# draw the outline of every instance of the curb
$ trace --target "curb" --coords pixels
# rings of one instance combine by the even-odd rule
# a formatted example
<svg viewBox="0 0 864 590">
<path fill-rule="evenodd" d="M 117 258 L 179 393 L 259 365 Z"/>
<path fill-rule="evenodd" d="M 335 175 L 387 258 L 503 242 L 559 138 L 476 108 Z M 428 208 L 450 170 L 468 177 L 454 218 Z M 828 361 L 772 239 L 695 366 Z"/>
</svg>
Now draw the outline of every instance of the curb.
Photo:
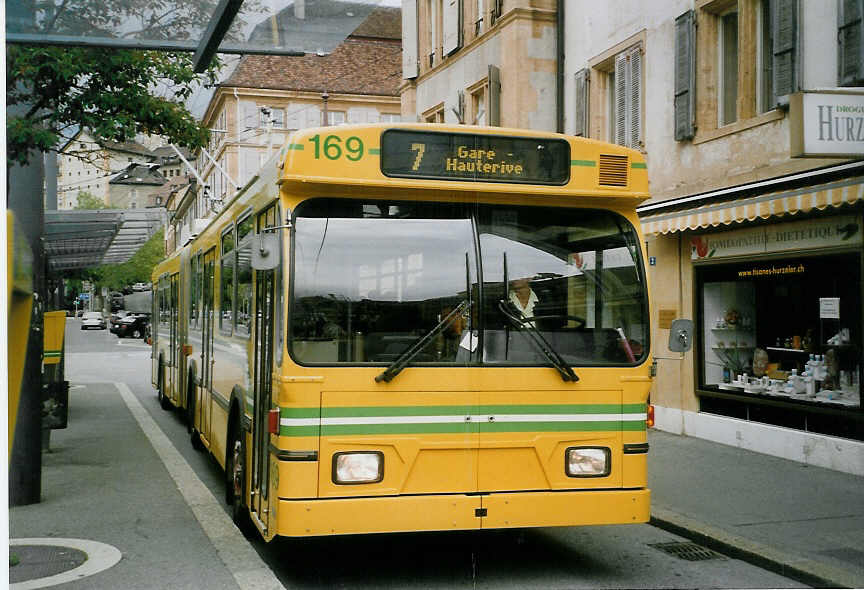
<svg viewBox="0 0 864 590">
<path fill-rule="evenodd" d="M 850 572 L 766 545 L 666 509 L 652 506 L 650 524 L 667 531 L 676 534 L 733 557 L 814 587 L 837 588 L 864 588 L 864 579 Z"/>
</svg>

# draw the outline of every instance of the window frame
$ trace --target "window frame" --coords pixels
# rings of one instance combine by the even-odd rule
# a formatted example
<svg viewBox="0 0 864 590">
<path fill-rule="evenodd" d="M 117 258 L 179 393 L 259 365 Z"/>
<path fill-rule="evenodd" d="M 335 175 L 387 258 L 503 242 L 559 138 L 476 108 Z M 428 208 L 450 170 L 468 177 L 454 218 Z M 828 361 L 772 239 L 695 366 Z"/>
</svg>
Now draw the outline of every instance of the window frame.
<svg viewBox="0 0 864 590">
<path fill-rule="evenodd" d="M 615 64 L 618 55 L 639 51 L 641 56 L 638 105 L 639 129 L 639 146 L 633 146 L 628 143 L 621 144 L 641 151 L 645 151 L 645 134 L 644 130 L 645 112 L 645 50 L 648 31 L 644 29 L 606 50 L 588 61 L 587 84 L 588 88 L 587 121 L 585 137 L 600 139 L 615 144 L 616 127 L 615 123 L 616 111 L 613 101 L 617 99 Z M 632 129 L 626 129 L 624 134 L 632 137 Z M 633 103 L 626 101 L 632 107 Z"/>
<path fill-rule="evenodd" d="M 228 227 L 220 233 L 219 248 L 219 279 L 218 283 L 219 287 L 218 328 L 221 333 L 227 335 L 232 335 L 235 321 L 236 281 L 236 255 L 237 245 L 234 220 L 231 220 Z M 230 264 L 231 272 L 231 283 L 230 287 L 231 295 L 231 300 L 230 317 L 230 321 L 224 323 L 225 303 L 223 296 L 225 291 L 224 286 L 224 269 L 226 266 L 226 262 Z M 225 243 L 227 235 L 231 235 L 232 245 L 230 250 L 225 251 Z"/>
</svg>

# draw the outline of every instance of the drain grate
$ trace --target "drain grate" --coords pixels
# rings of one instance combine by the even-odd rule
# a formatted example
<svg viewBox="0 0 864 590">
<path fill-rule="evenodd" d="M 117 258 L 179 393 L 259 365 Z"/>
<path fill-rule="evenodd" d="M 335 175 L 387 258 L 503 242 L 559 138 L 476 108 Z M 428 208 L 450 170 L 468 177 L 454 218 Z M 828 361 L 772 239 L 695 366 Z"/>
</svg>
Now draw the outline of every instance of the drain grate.
<svg viewBox="0 0 864 590">
<path fill-rule="evenodd" d="M 668 542 L 664 543 L 659 543 L 647 544 L 650 546 L 680 559 L 691 561 L 699 561 L 715 559 L 726 559 L 724 556 L 709 549 L 692 542 Z"/>
</svg>

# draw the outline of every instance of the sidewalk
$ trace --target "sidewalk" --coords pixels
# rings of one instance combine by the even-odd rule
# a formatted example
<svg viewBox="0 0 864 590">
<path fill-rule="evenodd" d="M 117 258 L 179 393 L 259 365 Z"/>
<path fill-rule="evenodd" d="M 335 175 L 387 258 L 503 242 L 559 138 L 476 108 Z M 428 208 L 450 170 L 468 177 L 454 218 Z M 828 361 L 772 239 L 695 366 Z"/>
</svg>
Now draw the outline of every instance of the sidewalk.
<svg viewBox="0 0 864 590">
<path fill-rule="evenodd" d="M 652 490 L 652 524 L 772 570 L 819 587 L 864 588 L 864 478 L 756 453 L 692 437 L 679 436 L 655 430 L 649 433 L 649 485 Z"/>
<path fill-rule="evenodd" d="M 59 575 L 54 581 L 66 581 L 62 588 L 180 588 L 200 588 L 232 590 L 243 587 L 273 588 L 260 578 L 260 558 L 233 525 L 216 497 L 210 493 L 167 439 L 132 392 L 125 385 L 105 383 L 83 385 L 74 383 L 70 395 L 70 428 L 51 432 L 51 452 L 43 454 L 42 501 L 36 504 L 10 508 L 10 552 L 20 557 L 22 563 L 9 569 L 11 589 L 37 588 L 47 584 L 46 576 Z"/>
</svg>

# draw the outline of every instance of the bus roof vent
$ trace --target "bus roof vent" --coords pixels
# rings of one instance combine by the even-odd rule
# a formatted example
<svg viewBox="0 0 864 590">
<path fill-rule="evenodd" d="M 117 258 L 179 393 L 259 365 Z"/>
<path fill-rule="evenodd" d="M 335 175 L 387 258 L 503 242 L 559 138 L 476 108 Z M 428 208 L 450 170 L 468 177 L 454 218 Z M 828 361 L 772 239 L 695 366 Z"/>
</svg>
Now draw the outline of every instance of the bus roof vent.
<svg viewBox="0 0 864 590">
<path fill-rule="evenodd" d="M 628 183 L 628 157 L 623 155 L 600 154 L 599 159 L 599 185 L 626 187 Z"/>
</svg>

